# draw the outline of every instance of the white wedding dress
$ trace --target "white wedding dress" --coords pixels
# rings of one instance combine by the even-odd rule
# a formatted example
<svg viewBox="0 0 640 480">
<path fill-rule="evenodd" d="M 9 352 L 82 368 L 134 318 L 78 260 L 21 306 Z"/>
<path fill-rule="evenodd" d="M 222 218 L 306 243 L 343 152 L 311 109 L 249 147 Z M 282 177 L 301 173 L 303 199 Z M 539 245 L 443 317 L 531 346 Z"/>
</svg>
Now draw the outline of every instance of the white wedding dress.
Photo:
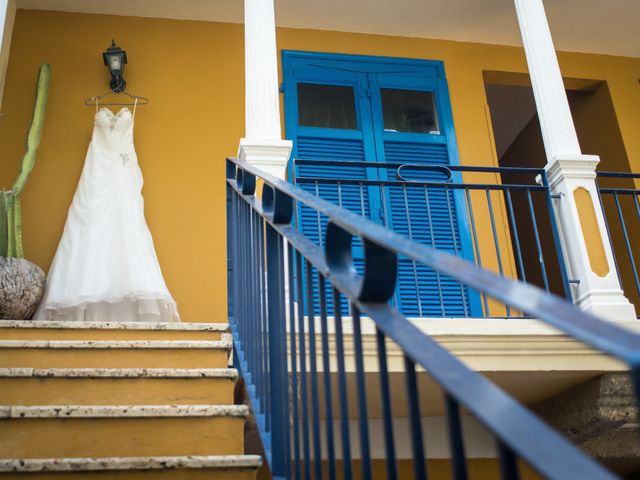
<svg viewBox="0 0 640 480">
<path fill-rule="evenodd" d="M 149 230 L 144 217 L 144 202 L 141 192 L 143 180 L 133 143 L 134 114 L 126 107 L 115 114 L 103 106 L 95 115 L 94 130 L 79 183 L 70 208 L 62 237 L 48 275 L 45 295 L 33 319 L 44 320 L 105 321 L 155 321 L 159 322 L 180 321 L 176 305 L 165 284 Z"/>
</svg>

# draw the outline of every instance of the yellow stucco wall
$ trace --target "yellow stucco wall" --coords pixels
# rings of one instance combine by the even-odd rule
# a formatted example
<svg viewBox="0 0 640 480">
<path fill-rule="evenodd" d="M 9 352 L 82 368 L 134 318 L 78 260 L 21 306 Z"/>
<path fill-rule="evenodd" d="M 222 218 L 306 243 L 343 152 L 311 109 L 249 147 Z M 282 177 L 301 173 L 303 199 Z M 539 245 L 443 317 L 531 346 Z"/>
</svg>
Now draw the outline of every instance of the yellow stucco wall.
<svg viewBox="0 0 640 480">
<path fill-rule="evenodd" d="M 235 153 L 244 129 L 243 68 L 243 34 L 242 25 L 19 10 L 17 14 L 3 105 L 4 116 L 0 118 L 0 187 L 9 188 L 17 171 L 32 106 L 35 77 L 38 65 L 47 60 L 52 66 L 52 84 L 45 128 L 37 165 L 25 189 L 23 205 L 26 256 L 47 269 L 55 251 L 79 175 L 91 134 L 93 110 L 83 105 L 83 99 L 106 91 L 107 73 L 99 57 L 113 36 L 128 53 L 130 62 L 125 75 L 131 92 L 151 97 L 151 104 L 140 109 L 136 118 L 136 145 L 145 180 L 146 215 L 168 286 L 178 302 L 183 319 L 191 321 L 222 321 L 226 313 L 224 157 Z M 484 94 L 483 70 L 527 72 L 523 51 L 517 48 L 455 42 L 292 29 L 278 29 L 278 48 L 444 60 L 447 74 L 460 155 L 462 164 L 495 165 L 496 161 Z M 640 59 L 561 53 L 559 57 L 564 76 L 607 80 L 629 161 L 633 169 L 640 172 L 640 115 L 637 108 L 640 103 Z"/>
</svg>

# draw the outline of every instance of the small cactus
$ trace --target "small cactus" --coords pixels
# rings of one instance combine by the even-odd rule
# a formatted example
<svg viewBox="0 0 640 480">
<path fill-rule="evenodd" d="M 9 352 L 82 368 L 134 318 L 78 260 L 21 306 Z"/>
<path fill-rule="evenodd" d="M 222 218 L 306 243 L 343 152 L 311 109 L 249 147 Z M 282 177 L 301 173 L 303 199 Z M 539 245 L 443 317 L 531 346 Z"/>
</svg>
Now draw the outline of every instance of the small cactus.
<svg viewBox="0 0 640 480">
<path fill-rule="evenodd" d="M 51 70 L 49 64 L 41 64 L 39 71 L 36 92 L 36 97 L 31 125 L 28 132 L 26 143 L 26 151 L 23 157 L 20 172 L 11 190 L 0 192 L 0 257 L 10 257 L 23 258 L 22 231 L 20 197 L 30 173 L 35 165 L 36 152 L 39 146 L 41 138 L 49 89 Z"/>
</svg>

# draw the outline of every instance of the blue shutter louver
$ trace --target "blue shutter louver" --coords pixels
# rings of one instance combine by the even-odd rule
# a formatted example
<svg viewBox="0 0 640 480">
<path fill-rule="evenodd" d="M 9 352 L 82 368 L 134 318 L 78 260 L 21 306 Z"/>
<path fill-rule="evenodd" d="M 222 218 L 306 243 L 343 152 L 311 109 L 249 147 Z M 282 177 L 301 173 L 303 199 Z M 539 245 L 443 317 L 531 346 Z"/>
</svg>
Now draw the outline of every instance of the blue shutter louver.
<svg viewBox="0 0 640 480">
<path fill-rule="evenodd" d="M 462 248 L 453 190 L 445 187 L 433 186 L 425 188 L 421 185 L 403 187 L 395 186 L 385 188 L 388 216 L 388 225 L 395 231 L 426 245 L 461 255 Z M 468 293 L 457 281 L 445 276 L 438 277 L 433 270 L 420 266 L 416 267 L 407 259 L 399 259 L 399 279 L 396 297 L 400 309 L 405 315 L 418 316 L 449 316 L 454 317 L 470 315 Z M 440 145 L 385 141 L 385 157 L 387 161 L 408 164 L 436 165 L 445 166 L 449 164 L 446 145 Z M 402 172 L 405 179 L 435 182 L 442 182 L 447 179 L 440 171 L 414 170 L 407 168 Z M 390 180 L 396 179 L 396 169 L 387 169 L 387 175 Z"/>
<path fill-rule="evenodd" d="M 303 189 L 333 203 L 338 204 L 356 213 L 370 218 L 369 194 L 367 188 L 353 185 L 318 184 L 299 182 L 300 179 L 309 178 L 356 179 L 366 179 L 366 171 L 365 167 L 334 167 L 323 165 L 295 164 L 295 182 Z M 364 148 L 361 140 L 326 138 L 314 138 L 299 136 L 297 144 L 298 159 L 317 160 L 364 161 Z M 302 204 L 298 210 L 298 224 L 304 234 L 317 245 L 323 245 L 326 231 L 327 218 Z M 319 315 L 319 302 L 317 296 L 317 280 L 314 275 L 313 281 L 314 301 L 314 312 Z M 354 243 L 354 261 L 357 267 L 361 272 L 362 260 L 357 257 L 359 242 Z M 330 315 L 333 311 L 331 291 L 327 294 L 327 308 Z M 343 314 L 348 315 L 348 305 L 343 305 Z"/>
</svg>

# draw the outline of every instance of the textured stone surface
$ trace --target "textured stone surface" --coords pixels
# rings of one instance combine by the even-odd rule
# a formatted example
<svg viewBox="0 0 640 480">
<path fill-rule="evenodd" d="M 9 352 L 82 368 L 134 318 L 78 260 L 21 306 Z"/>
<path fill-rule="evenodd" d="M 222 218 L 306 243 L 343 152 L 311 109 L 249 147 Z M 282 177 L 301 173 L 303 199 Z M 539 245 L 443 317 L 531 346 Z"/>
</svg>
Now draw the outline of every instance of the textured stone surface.
<svg viewBox="0 0 640 480">
<path fill-rule="evenodd" d="M 50 406 L 0 406 L 0 418 L 115 418 L 132 417 L 136 418 L 145 417 L 244 417 L 248 415 L 249 409 L 243 405 L 156 405 L 130 406 L 108 405 L 104 406 L 64 405 L 54 405 Z"/>
<path fill-rule="evenodd" d="M 611 467 L 616 467 L 615 462 L 624 460 L 624 469 L 617 473 L 640 472 L 640 424 L 638 424 L 638 409 L 629 375 L 623 373 L 609 373 L 586 382 L 559 395 L 541 402 L 533 407 L 535 412 L 588 453 Z"/>
<path fill-rule="evenodd" d="M 83 329 L 116 330 L 147 330 L 156 331 L 160 330 L 173 331 L 216 331 L 225 332 L 229 330 L 229 325 L 224 323 L 189 323 L 167 322 L 87 322 L 65 321 L 44 321 L 40 320 L 28 321 L 23 321 L 15 320 L 0 320 L 0 328 L 28 328 L 61 329 Z"/>
<path fill-rule="evenodd" d="M 259 468 L 262 463 L 262 458 L 255 455 L 221 455 L 219 456 L 180 456 L 158 457 L 120 457 L 98 458 L 72 458 L 50 459 L 0 459 L 0 472 L 37 472 L 100 471 L 127 470 L 154 470 L 177 469 L 216 469 Z"/>
<path fill-rule="evenodd" d="M 621 373 L 613 373 L 603 375 L 579 385 L 555 397 L 546 400 L 534 406 L 534 410 L 576 443 L 581 443 L 626 424 L 636 422 L 638 413 L 631 383 L 628 375 Z"/>
<path fill-rule="evenodd" d="M 45 273 L 35 264 L 23 259 L 0 257 L 0 319 L 28 320 L 35 311 L 43 295 L 46 281 Z"/>
<path fill-rule="evenodd" d="M 236 379 L 238 375 L 237 370 L 226 368 L 196 369 L 143 368 L 59 368 L 47 369 L 25 368 L 0 368 L 0 378 L 6 378 L 10 377 L 15 378 L 48 378 L 52 377 L 61 378 L 196 378 L 223 378 Z"/>
<path fill-rule="evenodd" d="M 208 350 L 219 349 L 229 350 L 232 346 L 230 342 L 222 341 L 178 340 L 93 340 L 87 341 L 83 340 L 0 340 L 0 348 L 39 348 L 62 349 L 206 349 Z"/>
</svg>

